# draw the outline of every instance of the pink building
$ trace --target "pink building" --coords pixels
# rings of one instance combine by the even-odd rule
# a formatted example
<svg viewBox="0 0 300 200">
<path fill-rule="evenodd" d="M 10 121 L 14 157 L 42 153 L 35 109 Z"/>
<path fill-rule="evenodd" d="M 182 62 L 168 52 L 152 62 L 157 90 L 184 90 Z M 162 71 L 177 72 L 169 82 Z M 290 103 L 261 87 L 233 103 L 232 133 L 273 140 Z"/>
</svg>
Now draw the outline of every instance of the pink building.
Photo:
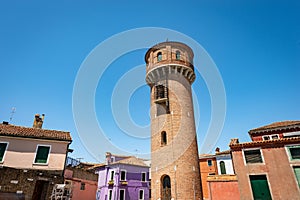
<svg viewBox="0 0 300 200">
<path fill-rule="evenodd" d="M 286 121 L 282 122 L 278 122 L 265 126 L 248 131 L 253 142 L 239 143 L 238 139 L 233 139 L 230 144 L 230 145 L 234 167 L 238 179 L 238 183 L 241 199 L 262 199 L 266 200 L 271 199 L 286 199 L 293 200 L 300 199 L 300 192 L 299 188 L 300 184 L 300 121 Z"/>
</svg>

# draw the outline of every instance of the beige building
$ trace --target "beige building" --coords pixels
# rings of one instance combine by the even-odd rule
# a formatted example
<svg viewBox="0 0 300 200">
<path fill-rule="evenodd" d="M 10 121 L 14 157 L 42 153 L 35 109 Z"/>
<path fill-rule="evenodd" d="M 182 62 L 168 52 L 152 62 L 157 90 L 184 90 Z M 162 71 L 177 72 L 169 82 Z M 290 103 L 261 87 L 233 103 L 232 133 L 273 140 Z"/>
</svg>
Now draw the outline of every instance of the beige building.
<svg viewBox="0 0 300 200">
<path fill-rule="evenodd" d="M 156 199 L 167 200 L 175 199 L 179 200 L 202 199 L 201 188 L 200 174 L 198 156 L 198 151 L 192 98 L 191 85 L 195 79 L 193 60 L 194 55 L 192 49 L 183 43 L 175 42 L 164 42 L 156 45 L 149 49 L 145 55 L 146 67 L 146 81 L 151 89 L 151 186 L 151 199 L 158 200 Z"/>
<path fill-rule="evenodd" d="M 21 199 L 49 199 L 54 184 L 59 183 L 63 183 L 63 174 L 68 147 L 72 140 L 69 132 L 42 129 L 42 125 L 43 119 L 36 115 L 33 128 L 11 125 L 7 123 L 0 124 L 0 198 L 8 198 L 7 195 L 13 196 L 17 196 Z"/>
</svg>

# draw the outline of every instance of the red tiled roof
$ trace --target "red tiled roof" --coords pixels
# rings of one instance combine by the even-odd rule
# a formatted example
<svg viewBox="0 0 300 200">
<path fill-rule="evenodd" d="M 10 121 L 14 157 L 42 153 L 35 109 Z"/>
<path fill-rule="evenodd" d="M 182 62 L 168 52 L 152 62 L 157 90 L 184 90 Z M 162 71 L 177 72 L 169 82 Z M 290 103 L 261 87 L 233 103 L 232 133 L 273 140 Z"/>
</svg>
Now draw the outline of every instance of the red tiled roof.
<svg viewBox="0 0 300 200">
<path fill-rule="evenodd" d="M 70 135 L 70 132 L 60 131 L 55 130 L 51 130 L 36 128 L 32 128 L 19 126 L 11 125 L 0 124 L 0 136 L 20 137 L 31 138 L 42 139 L 53 140 L 72 141 L 72 139 Z"/>
<path fill-rule="evenodd" d="M 145 162 L 145 160 L 143 159 L 137 158 L 133 156 L 130 157 L 125 159 L 120 160 L 116 162 L 111 163 L 111 165 L 116 164 L 121 164 L 134 165 L 138 166 L 149 167 Z"/>
<path fill-rule="evenodd" d="M 295 143 L 299 144 L 300 142 L 300 137 L 293 137 L 289 138 L 285 138 L 270 140 L 263 140 L 250 142 L 240 143 L 233 143 L 229 145 L 231 150 L 240 150 L 243 148 L 260 147 L 271 147 L 282 146 L 288 144 L 295 144 Z"/>
<path fill-rule="evenodd" d="M 249 133 L 250 135 L 253 134 L 261 132 L 271 131 L 279 129 L 288 129 L 296 127 L 299 127 L 300 129 L 300 121 L 280 121 L 282 122 L 277 122 L 264 126 L 250 130 Z"/>
</svg>

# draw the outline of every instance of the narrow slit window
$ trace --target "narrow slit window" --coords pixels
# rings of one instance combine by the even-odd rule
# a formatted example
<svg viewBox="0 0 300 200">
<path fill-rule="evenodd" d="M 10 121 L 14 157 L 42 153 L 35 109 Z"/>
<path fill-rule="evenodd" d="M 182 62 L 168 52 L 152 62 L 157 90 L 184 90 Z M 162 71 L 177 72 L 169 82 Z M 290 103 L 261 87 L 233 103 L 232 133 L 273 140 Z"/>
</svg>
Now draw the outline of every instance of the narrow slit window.
<svg viewBox="0 0 300 200">
<path fill-rule="evenodd" d="M 167 135 L 165 131 L 164 131 L 162 132 L 161 133 L 161 145 L 166 145 L 167 143 Z"/>
<path fill-rule="evenodd" d="M 180 51 L 176 51 L 176 60 L 180 60 L 181 56 Z"/>
<path fill-rule="evenodd" d="M 159 63 L 162 59 L 162 54 L 163 53 L 159 52 L 157 54 L 157 60 Z"/>
</svg>

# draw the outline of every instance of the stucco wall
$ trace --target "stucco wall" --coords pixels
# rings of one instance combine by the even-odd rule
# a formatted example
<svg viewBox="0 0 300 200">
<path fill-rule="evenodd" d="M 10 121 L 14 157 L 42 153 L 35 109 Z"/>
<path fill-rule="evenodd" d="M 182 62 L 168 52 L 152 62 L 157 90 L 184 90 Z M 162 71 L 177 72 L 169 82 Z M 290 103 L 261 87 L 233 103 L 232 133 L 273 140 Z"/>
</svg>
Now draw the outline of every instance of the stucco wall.
<svg viewBox="0 0 300 200">
<path fill-rule="evenodd" d="M 147 167 L 143 167 L 128 165 L 112 165 L 108 167 L 103 167 L 98 170 L 98 191 L 97 189 L 98 195 L 98 199 L 106 199 L 108 196 L 108 190 L 110 190 L 111 188 L 113 194 L 112 199 L 119 199 L 119 193 L 120 189 L 125 189 L 125 195 L 126 199 L 138 199 L 138 194 L 140 189 L 144 189 L 144 199 L 147 200 L 149 199 L 149 168 Z M 126 170 L 126 180 L 127 184 L 126 185 L 122 185 L 120 181 L 120 170 Z M 110 186 L 108 186 L 108 182 L 110 179 L 110 175 L 112 170 L 116 171 L 115 172 L 114 180 L 114 184 Z M 141 175 L 142 171 L 147 173 L 146 178 L 146 182 L 142 182 L 141 179 Z"/>
<path fill-rule="evenodd" d="M 0 141 L 9 143 L 6 151 L 2 165 L 7 167 L 18 168 L 34 169 L 53 170 L 63 170 L 65 162 L 66 155 L 68 144 L 68 142 L 48 140 L 43 140 L 24 138 L 10 137 L 6 137 L 0 136 Z M 34 161 L 36 153 L 37 145 L 51 145 L 51 148 L 48 160 L 48 164 L 34 164 Z"/>
<path fill-rule="evenodd" d="M 235 168 L 236 173 L 238 178 L 240 194 L 241 194 L 241 199 L 253 199 L 249 176 L 250 175 L 266 175 L 272 199 L 288 199 L 290 200 L 295 199 L 300 199 L 300 195 L 298 185 L 296 181 L 292 166 L 295 165 L 300 165 L 300 162 L 291 162 L 288 157 L 286 149 L 282 145 L 282 147 L 273 148 L 271 147 L 262 149 L 262 155 L 265 163 L 251 164 L 245 164 L 243 156 L 242 151 L 237 150 L 232 152 L 233 160 Z"/>
<path fill-rule="evenodd" d="M 223 161 L 224 161 L 226 170 L 226 174 L 234 174 L 234 172 L 231 156 L 229 155 L 221 155 L 216 157 L 217 162 L 218 174 L 221 175 L 220 162 Z"/>
<path fill-rule="evenodd" d="M 215 182 L 208 182 L 210 195 L 210 200 L 240 200 L 240 195 L 237 181 L 217 181 L 219 182 L 213 181 Z"/>
</svg>

